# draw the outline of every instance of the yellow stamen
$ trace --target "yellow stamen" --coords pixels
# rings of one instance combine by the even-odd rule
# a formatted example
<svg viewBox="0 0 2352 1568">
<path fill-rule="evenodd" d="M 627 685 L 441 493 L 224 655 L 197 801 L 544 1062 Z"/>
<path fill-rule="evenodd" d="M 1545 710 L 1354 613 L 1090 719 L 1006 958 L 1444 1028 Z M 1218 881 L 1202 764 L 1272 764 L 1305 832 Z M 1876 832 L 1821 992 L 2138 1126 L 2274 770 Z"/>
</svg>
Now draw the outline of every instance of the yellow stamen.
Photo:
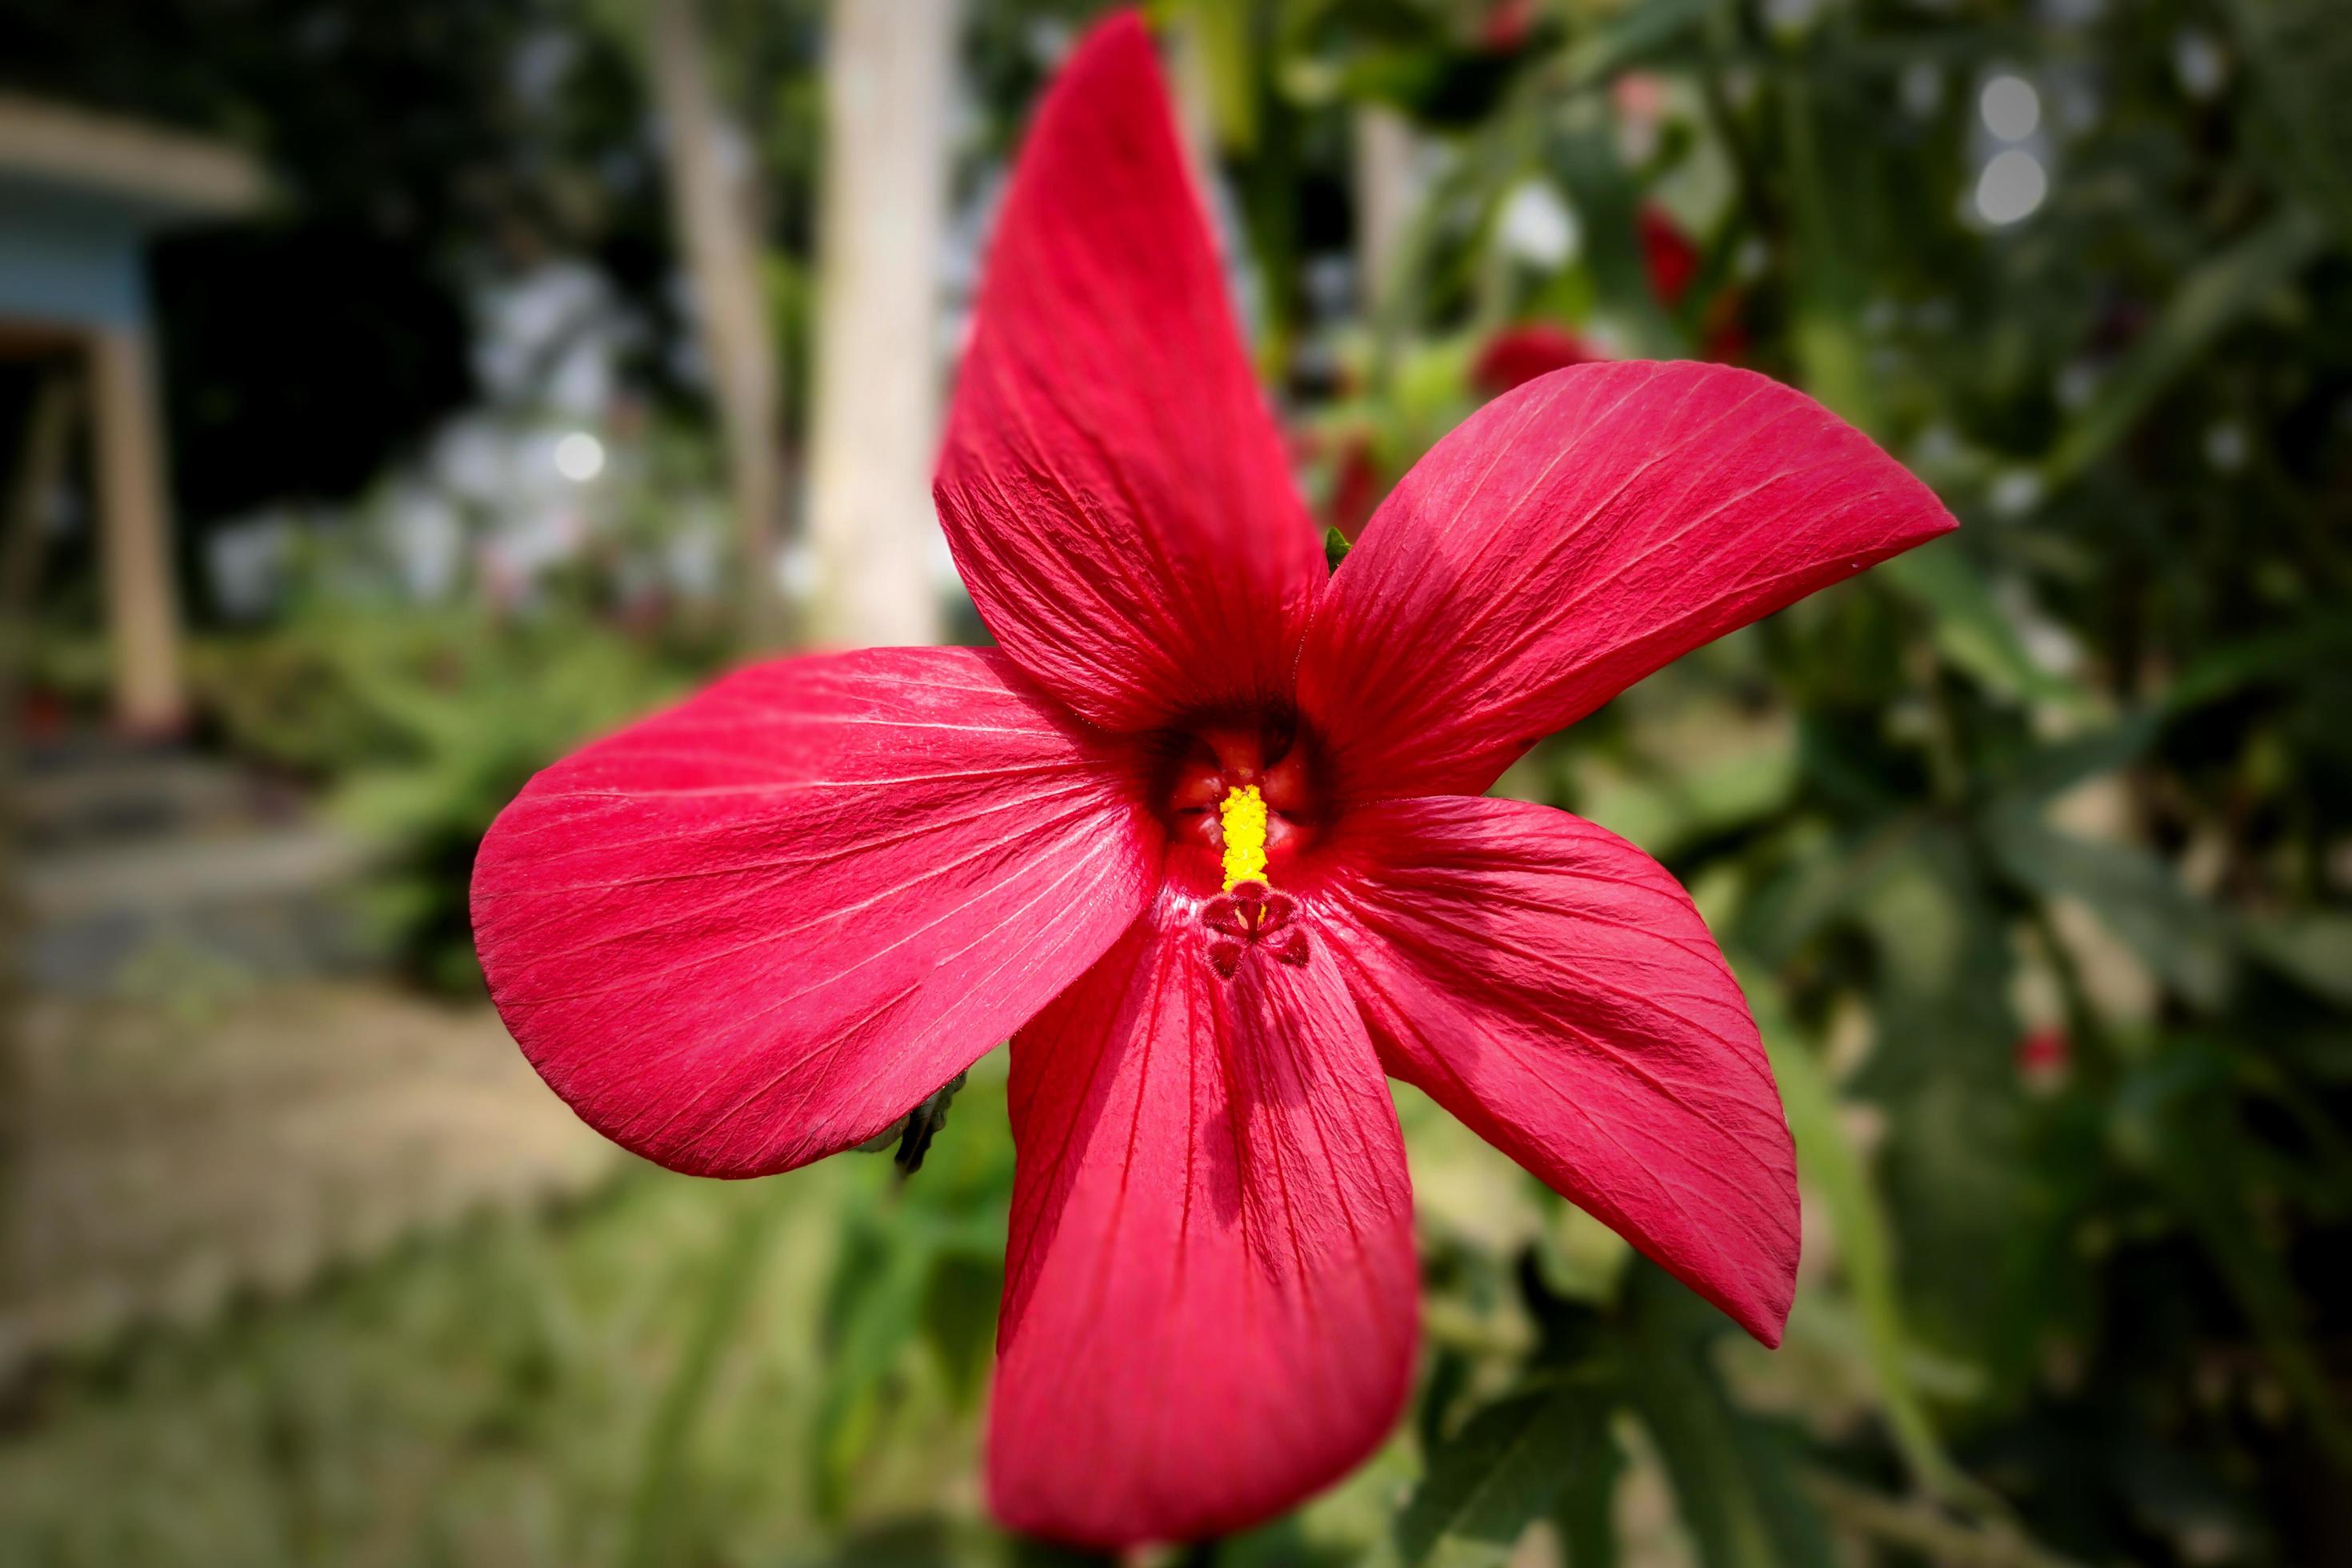
<svg viewBox="0 0 2352 1568">
<path fill-rule="evenodd" d="M 1232 788 L 1219 808 L 1223 838 L 1223 890 L 1230 891 L 1242 881 L 1265 879 L 1268 813 L 1257 785 Z"/>
</svg>

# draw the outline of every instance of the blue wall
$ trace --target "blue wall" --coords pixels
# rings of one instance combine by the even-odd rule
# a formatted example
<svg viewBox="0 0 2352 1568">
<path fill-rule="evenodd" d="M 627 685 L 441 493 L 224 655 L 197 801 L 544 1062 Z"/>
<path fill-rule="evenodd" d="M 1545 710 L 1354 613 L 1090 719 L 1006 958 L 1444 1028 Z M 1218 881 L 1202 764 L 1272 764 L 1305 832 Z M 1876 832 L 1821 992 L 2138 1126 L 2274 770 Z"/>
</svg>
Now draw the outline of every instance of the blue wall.
<svg viewBox="0 0 2352 1568">
<path fill-rule="evenodd" d="M 58 325 L 125 324 L 143 319 L 148 304 L 141 247 L 155 215 L 140 207 L 90 193 L 19 178 L 0 176 L 0 317 Z"/>
</svg>

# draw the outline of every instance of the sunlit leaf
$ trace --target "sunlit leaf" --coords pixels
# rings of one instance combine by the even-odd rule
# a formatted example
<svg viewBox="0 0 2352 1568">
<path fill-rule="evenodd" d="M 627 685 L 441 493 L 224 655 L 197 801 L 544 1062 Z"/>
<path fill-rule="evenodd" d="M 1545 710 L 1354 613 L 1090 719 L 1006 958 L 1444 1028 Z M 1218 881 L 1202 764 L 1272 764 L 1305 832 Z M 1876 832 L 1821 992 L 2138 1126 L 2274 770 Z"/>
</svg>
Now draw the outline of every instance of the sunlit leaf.
<svg viewBox="0 0 2352 1568">
<path fill-rule="evenodd" d="M 2246 946 L 2254 955 L 2317 994 L 2347 1006 L 2352 1006 L 2352 914 L 2317 912 L 2249 921 L 2243 929 Z"/>
<path fill-rule="evenodd" d="M 2219 1007 L 2230 988 L 2235 964 L 2235 943 L 2230 923 L 2221 913 L 2184 888 L 2176 875 L 2149 851 L 2136 846 L 2089 840 L 2053 830 L 2029 810 L 2002 808 L 1988 815 L 1987 831 L 1994 853 L 2008 876 L 2045 896 L 2077 898 L 2176 991 L 2204 1007 Z"/>
<path fill-rule="evenodd" d="M 674 1540 L 697 1426 L 711 1391 L 720 1359 L 737 1333 L 744 1310 L 768 1258 L 768 1240 L 782 1210 L 783 1196 L 777 1184 L 771 1183 L 767 1201 L 742 1209 L 717 1251 L 686 1343 L 644 1437 L 623 1561 L 632 1568 L 672 1561 L 677 1548 Z"/>
<path fill-rule="evenodd" d="M 1216 136 L 1223 147 L 1235 153 L 1247 153 L 1256 146 L 1258 137 L 1257 78 L 1250 25 L 1252 7 L 1248 0 L 1185 0 L 1181 11 L 1198 55 Z"/>
<path fill-rule="evenodd" d="M 2000 609 L 1981 574 L 1958 539 L 1947 539 L 1882 563 L 1876 574 L 1927 613 L 1931 636 L 1944 657 L 1993 691 L 2011 700 L 2050 702 L 2073 712 L 2086 707 L 2085 696 L 2075 685 L 2042 668 L 2032 658 L 2016 627 Z"/>
<path fill-rule="evenodd" d="M 1798 1151 L 1800 1176 L 1807 1191 L 1826 1204 L 1838 1245 L 1840 1270 L 1853 1298 L 1878 1397 L 1891 1431 L 1916 1482 L 1938 1496 L 1957 1500 L 1980 1491 L 1956 1467 L 1942 1446 L 1912 1380 L 1888 1219 L 1869 1176 L 1840 1121 L 1834 1089 L 1814 1053 L 1798 1040 L 1772 986 L 1751 973 L 1742 973 L 1743 984 L 1756 1011 Z"/>
</svg>

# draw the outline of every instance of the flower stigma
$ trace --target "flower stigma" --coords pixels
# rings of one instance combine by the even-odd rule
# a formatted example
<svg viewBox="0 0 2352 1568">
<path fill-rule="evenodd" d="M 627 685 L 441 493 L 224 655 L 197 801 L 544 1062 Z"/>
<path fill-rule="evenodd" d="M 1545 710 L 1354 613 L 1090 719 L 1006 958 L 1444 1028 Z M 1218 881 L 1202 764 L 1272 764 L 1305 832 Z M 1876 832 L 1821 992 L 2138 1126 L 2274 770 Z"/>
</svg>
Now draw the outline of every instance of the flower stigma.
<svg viewBox="0 0 2352 1568">
<path fill-rule="evenodd" d="M 1240 882 L 1265 880 L 1268 809 L 1257 784 L 1233 787 L 1219 806 L 1223 835 L 1223 890 L 1230 894 Z"/>
<path fill-rule="evenodd" d="M 1293 921 L 1296 911 L 1292 900 L 1269 887 L 1263 879 L 1244 879 L 1210 900 L 1202 908 L 1201 919 L 1211 933 L 1206 951 L 1209 962 L 1222 978 L 1233 979 L 1246 950 L 1264 947 L 1276 961 L 1297 967 L 1308 963 L 1310 954 L 1306 931 Z"/>
</svg>

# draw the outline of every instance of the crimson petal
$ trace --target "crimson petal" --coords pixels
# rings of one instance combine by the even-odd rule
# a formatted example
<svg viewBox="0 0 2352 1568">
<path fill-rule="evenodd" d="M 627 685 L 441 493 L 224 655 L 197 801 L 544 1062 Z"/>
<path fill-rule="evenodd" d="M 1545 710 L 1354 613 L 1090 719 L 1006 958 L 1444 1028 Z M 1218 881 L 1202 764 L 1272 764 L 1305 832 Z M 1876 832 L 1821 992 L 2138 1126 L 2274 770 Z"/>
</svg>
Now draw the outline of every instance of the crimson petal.
<svg viewBox="0 0 2352 1568">
<path fill-rule="evenodd" d="M 1130 13 L 1096 28 L 1062 71 L 1042 104 L 1004 201 L 955 395 L 935 489 L 945 531 L 968 588 L 996 641 L 1042 683 L 1087 718 L 1118 731 L 1152 727 L 1189 710 L 1252 707 L 1286 697 L 1296 637 L 1326 573 L 1318 535 L 1290 481 L 1284 447 L 1251 373 L 1147 34 Z"/>
<path fill-rule="evenodd" d="M 1544 376 L 1487 405 L 1426 454 L 1378 511 L 1321 598 L 1298 665 L 1299 706 L 1320 725 L 1343 791 L 1358 798 L 1481 792 L 1534 740 L 1588 713 L 1635 680 L 1695 647 L 1957 525 L 1931 491 L 1863 435 L 1800 393 L 1750 372 L 1716 364 L 1632 363 L 1580 365 Z"/>
<path fill-rule="evenodd" d="M 1342 868 L 1318 896 L 1339 960 L 1389 1071 L 1424 1091 L 1549 1184 L 1616 1230 L 1767 1344 L 1778 1344 L 1794 1289 L 1800 1232 L 1793 1148 L 1755 1024 L 1738 986 L 1684 890 L 1657 862 L 1608 831 L 1553 808 L 1499 799 L 1442 797 L 1374 805 L 1351 815 L 1329 854 Z"/>
<path fill-rule="evenodd" d="M 892 649 L 776 661 L 743 670 L 681 705 L 590 746 L 536 777 L 493 825 L 478 857 L 471 896 L 477 942 L 494 1001 L 534 1067 L 587 1122 L 625 1146 L 675 1170 L 739 1177 L 791 1168 L 874 1137 L 1023 1022 L 1105 951 L 1145 904 L 1161 851 L 1122 763 L 993 651 Z"/>
<path fill-rule="evenodd" d="M 1011 1109 L 1018 1158 L 988 1467 L 994 1511 L 1013 1528 L 1101 1547 L 1199 1538 L 1238 1529 L 1283 1510 L 1351 1468 L 1391 1430 L 1409 1390 L 1417 1302 L 1409 1188 L 1394 1106 L 1357 1013 L 1327 958 L 1279 963 L 1265 947 L 1244 952 L 1227 981 L 1202 952 L 1206 933 L 1171 894 L 1085 978 L 1013 1037 Z"/>
</svg>

